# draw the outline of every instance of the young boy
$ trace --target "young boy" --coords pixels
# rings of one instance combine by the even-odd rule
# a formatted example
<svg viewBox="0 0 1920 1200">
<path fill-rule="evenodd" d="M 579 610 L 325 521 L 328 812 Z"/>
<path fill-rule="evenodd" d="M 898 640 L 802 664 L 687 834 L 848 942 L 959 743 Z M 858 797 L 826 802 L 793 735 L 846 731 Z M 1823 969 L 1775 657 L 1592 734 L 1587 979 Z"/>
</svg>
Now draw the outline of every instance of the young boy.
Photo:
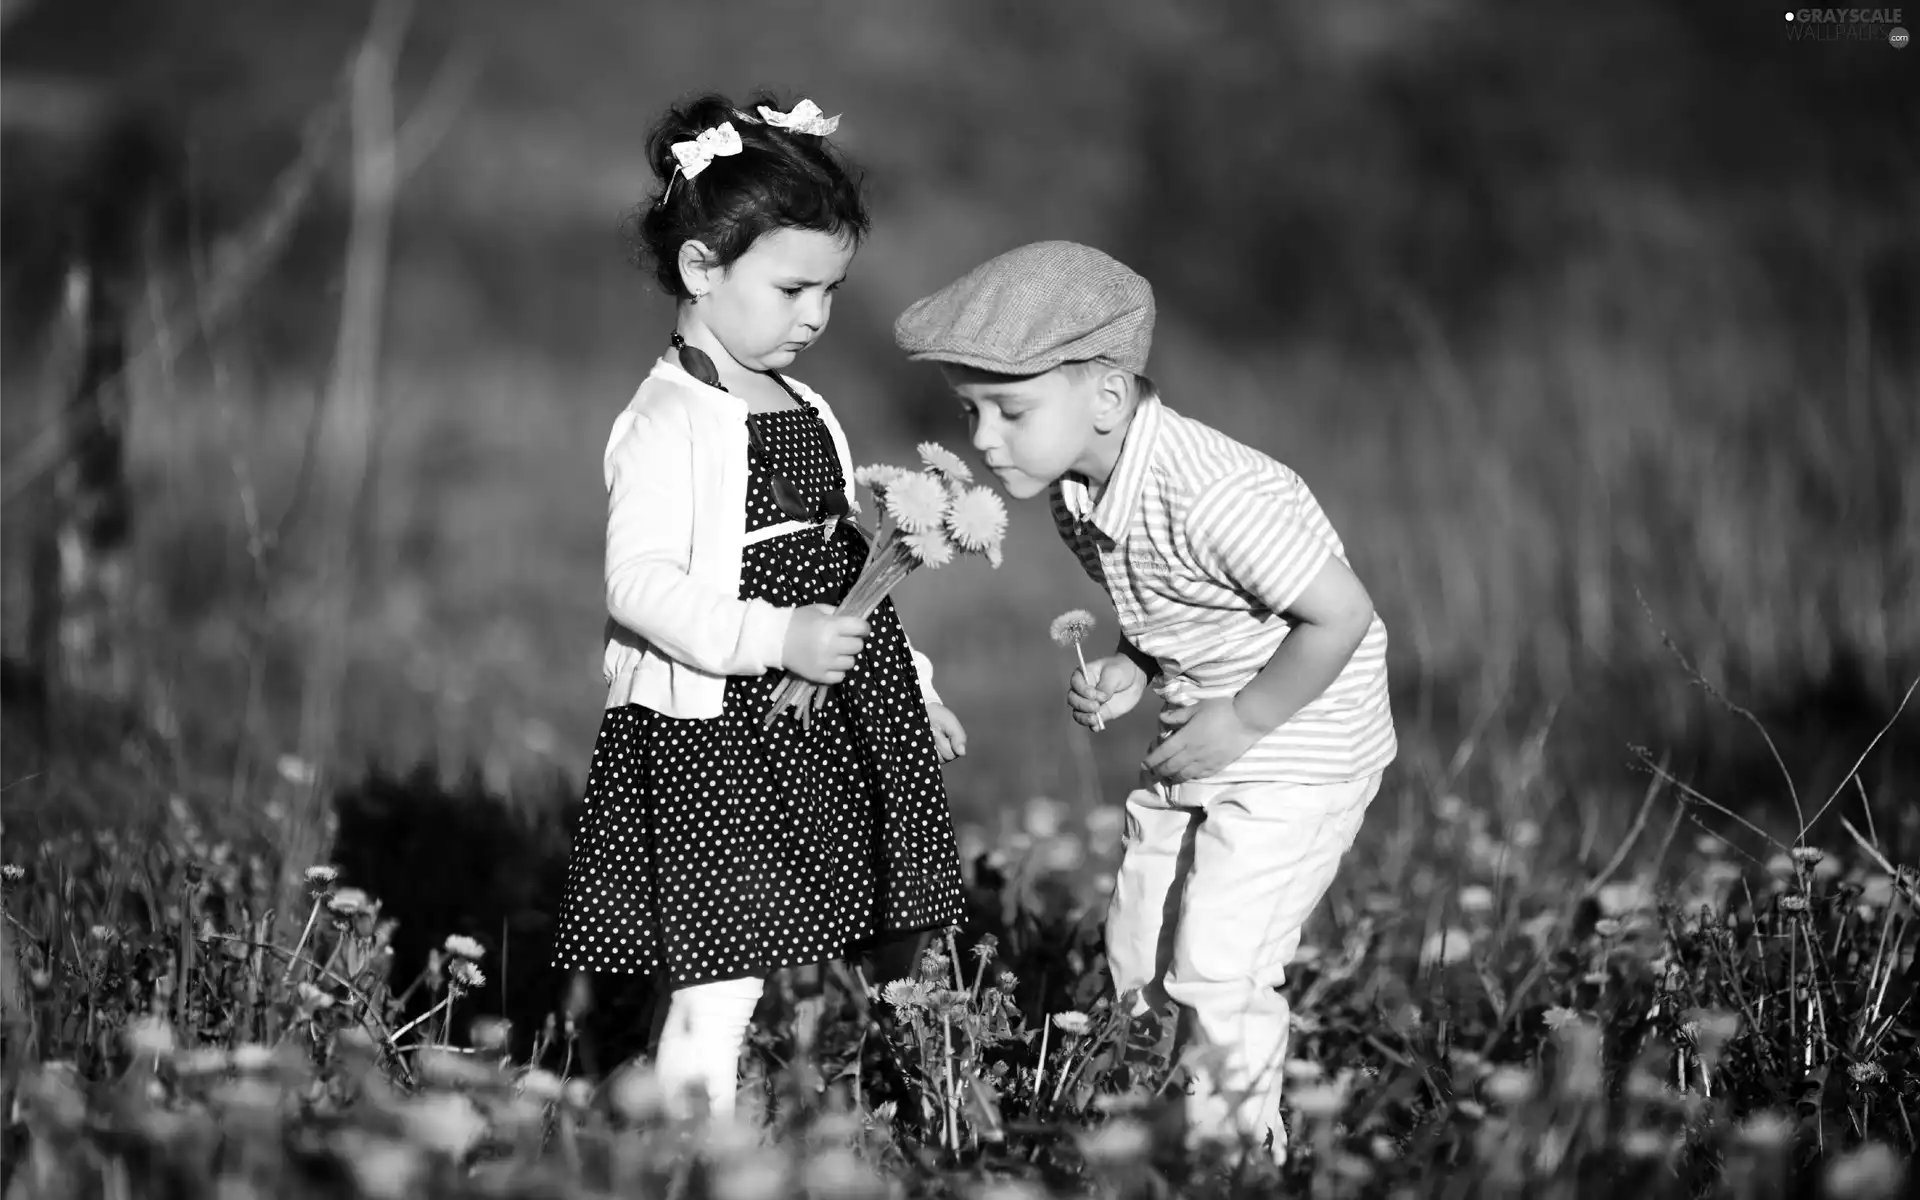
<svg viewBox="0 0 1920 1200">
<path fill-rule="evenodd" d="M 1271 1138 L 1276 1161 L 1286 1155 L 1279 1101 L 1291 1010 L 1279 989 L 1308 917 L 1326 893 L 1397 748 L 1388 702 L 1385 629 L 1329 521 L 1300 477 L 1275 460 L 1167 407 L 1144 374 L 1155 312 L 1148 282 L 1100 251 L 1058 240 L 1027 245 L 997 257 L 907 309 L 895 323 L 896 342 L 912 359 L 937 362 L 965 409 L 975 449 L 1014 499 L 1048 494 L 1058 533 L 1113 601 L 1122 635 L 1115 653 L 1073 672 L 1068 703 L 1083 726 L 1115 718 L 1136 707 L 1151 680 L 1163 701 L 1160 732 L 1127 803 L 1126 839 L 1105 933 L 1116 992 L 1144 1008 L 1176 1005 L 1188 1041 L 1206 1049 L 1190 1058 L 1189 1125 L 1197 1142 Z"/>
</svg>

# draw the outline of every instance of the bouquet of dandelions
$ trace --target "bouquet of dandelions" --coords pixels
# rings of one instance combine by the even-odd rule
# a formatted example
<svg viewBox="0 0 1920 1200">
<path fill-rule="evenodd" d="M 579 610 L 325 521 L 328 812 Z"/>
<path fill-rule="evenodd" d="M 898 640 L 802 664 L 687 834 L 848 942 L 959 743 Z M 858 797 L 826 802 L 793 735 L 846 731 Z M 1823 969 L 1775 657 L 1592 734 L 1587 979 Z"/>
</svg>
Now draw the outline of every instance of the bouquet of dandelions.
<svg viewBox="0 0 1920 1200">
<path fill-rule="evenodd" d="M 877 535 L 860 530 L 870 547 L 863 569 L 835 614 L 867 617 L 917 567 L 939 569 L 961 555 L 981 554 L 996 570 L 1001 564 L 1007 513 L 999 497 L 985 487 L 972 486 L 972 473 L 957 455 L 930 441 L 917 447 L 925 469 L 918 471 L 883 465 L 864 466 L 855 472 L 855 482 L 873 492 L 881 521 Z M 830 688 L 791 674 L 776 688 L 765 723 L 768 727 L 785 710 L 795 709 L 804 727 L 823 703 Z"/>
</svg>

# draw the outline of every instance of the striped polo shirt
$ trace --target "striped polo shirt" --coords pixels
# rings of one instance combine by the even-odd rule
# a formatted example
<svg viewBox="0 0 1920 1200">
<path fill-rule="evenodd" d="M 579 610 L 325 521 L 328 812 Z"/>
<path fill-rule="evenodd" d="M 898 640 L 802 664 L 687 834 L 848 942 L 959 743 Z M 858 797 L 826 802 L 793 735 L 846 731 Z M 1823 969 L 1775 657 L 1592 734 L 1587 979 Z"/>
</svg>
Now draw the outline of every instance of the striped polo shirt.
<svg viewBox="0 0 1920 1200">
<path fill-rule="evenodd" d="M 1159 664 L 1154 688 L 1169 706 L 1234 695 L 1264 667 L 1294 625 L 1283 615 L 1332 554 L 1346 561 L 1343 544 L 1303 480 L 1286 466 L 1149 396 L 1136 408 L 1111 477 L 1096 501 L 1083 481 L 1069 475 L 1052 486 L 1049 497 L 1057 530 L 1092 579 L 1109 593 L 1126 640 Z M 1387 632 L 1377 612 L 1354 656 L 1328 689 L 1208 781 L 1318 783 L 1353 781 L 1385 768 L 1398 751 L 1387 688 Z"/>
</svg>

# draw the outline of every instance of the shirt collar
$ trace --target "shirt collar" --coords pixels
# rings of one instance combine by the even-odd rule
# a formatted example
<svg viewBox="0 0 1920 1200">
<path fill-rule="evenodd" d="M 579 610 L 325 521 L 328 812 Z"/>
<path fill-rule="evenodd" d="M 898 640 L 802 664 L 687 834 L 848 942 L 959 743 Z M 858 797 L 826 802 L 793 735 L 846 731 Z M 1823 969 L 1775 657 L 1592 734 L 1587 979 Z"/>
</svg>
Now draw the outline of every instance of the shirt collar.
<svg viewBox="0 0 1920 1200">
<path fill-rule="evenodd" d="M 704 401 L 710 401 L 722 412 L 744 420 L 749 411 L 744 400 L 730 392 L 704 383 L 680 366 L 671 352 L 662 355 L 653 368 L 652 374 L 675 384 L 695 389 Z"/>
<path fill-rule="evenodd" d="M 1158 435 L 1163 417 L 1163 405 L 1157 395 L 1149 395 L 1137 405 L 1126 432 L 1113 469 L 1097 503 L 1089 503 L 1090 491 L 1077 475 L 1063 480 L 1063 495 L 1075 520 L 1089 522 L 1116 543 L 1125 538 L 1133 515 L 1140 507 L 1153 462 Z"/>
</svg>

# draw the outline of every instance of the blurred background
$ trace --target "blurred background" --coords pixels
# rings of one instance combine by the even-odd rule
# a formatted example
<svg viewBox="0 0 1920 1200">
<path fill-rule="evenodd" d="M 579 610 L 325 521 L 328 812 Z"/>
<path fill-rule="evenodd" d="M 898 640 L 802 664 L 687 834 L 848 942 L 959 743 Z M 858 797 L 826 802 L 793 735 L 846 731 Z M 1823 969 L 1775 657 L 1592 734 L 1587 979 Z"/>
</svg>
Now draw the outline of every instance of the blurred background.
<svg viewBox="0 0 1920 1200">
<path fill-rule="evenodd" d="M 618 218 L 651 188 L 642 139 L 661 107 L 693 90 L 771 87 L 845 116 L 836 140 L 866 168 L 876 224 L 823 341 L 794 371 L 832 399 L 861 461 L 905 462 L 923 438 L 966 450 L 963 424 L 930 370 L 900 361 L 889 326 L 903 306 L 989 255 L 1043 237 L 1100 245 L 1151 279 L 1161 307 L 1151 372 L 1171 404 L 1294 466 L 1324 502 L 1387 621 L 1408 788 L 1491 741 L 1533 737 L 1569 792 L 1635 798 L 1634 744 L 1744 806 L 1781 794 L 1753 731 L 1704 692 L 1675 653 L 1768 724 L 1795 770 L 1836 783 L 1920 672 L 1920 52 L 1873 36 L 1798 38 L 1778 6 L 1706 0 L 975 1 L 967 3 L 416 0 L 399 43 L 394 118 L 405 127 L 389 234 L 352 274 L 354 132 L 343 85 L 372 10 L 349 0 L 44 0 L 5 5 L 4 551 L 8 821 L 100 803 L 87 763 L 111 762 L 147 793 L 225 791 L 247 803 L 320 772 L 425 769 L 506 795 L 563 795 L 582 779 L 600 711 L 602 450 L 610 424 L 665 344 L 671 307 L 625 259 Z M 1035 795 L 1118 798 L 1148 742 L 1150 711 L 1086 736 L 1064 714 L 1069 657 L 1045 636 L 1055 613 L 1087 606 L 1113 636 L 1113 612 L 1054 537 L 1042 502 L 1015 508 L 1005 568 L 970 561 L 910 579 L 896 600 L 972 739 L 947 781 L 962 819 L 983 822 Z M 1920 729 L 1911 708 L 1868 763 L 1875 795 L 1920 784 Z"/>
</svg>

